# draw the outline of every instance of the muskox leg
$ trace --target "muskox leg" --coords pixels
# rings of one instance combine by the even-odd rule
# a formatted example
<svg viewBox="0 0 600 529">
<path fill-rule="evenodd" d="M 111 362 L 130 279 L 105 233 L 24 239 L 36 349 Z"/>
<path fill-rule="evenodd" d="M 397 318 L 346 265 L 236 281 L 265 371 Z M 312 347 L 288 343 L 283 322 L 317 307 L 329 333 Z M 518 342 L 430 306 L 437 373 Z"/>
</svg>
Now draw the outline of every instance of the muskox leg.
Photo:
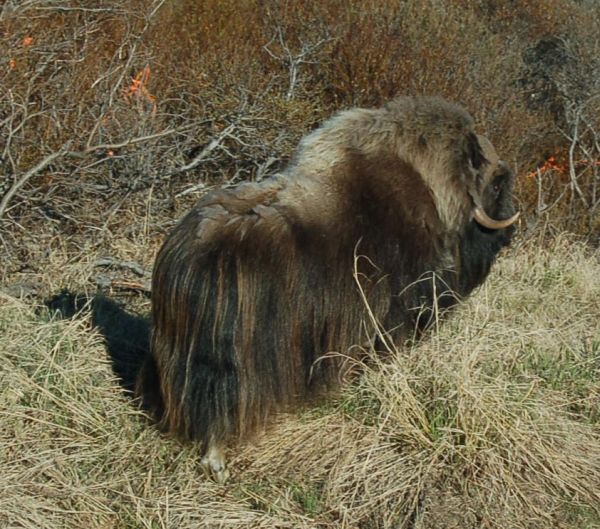
<svg viewBox="0 0 600 529">
<path fill-rule="evenodd" d="M 201 459 L 201 464 L 205 473 L 206 473 L 208 477 L 220 484 L 225 483 L 229 476 L 229 472 L 226 467 L 226 463 L 224 451 L 222 447 L 215 443 L 210 443 Z"/>
</svg>

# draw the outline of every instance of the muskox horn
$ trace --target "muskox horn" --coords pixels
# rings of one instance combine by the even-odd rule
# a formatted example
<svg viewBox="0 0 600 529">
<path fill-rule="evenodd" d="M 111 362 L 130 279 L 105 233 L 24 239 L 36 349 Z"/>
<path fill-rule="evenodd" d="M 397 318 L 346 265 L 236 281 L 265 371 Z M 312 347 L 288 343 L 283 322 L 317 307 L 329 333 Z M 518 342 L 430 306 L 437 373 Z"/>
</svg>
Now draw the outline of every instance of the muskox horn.
<svg viewBox="0 0 600 529">
<path fill-rule="evenodd" d="M 497 220 L 493 219 L 486 214 L 484 210 L 481 206 L 476 206 L 473 212 L 473 217 L 477 223 L 484 227 L 489 229 L 496 230 L 502 229 L 510 226 L 516 222 L 520 215 L 520 212 L 515 213 L 514 215 L 507 219 L 501 220 Z"/>
</svg>

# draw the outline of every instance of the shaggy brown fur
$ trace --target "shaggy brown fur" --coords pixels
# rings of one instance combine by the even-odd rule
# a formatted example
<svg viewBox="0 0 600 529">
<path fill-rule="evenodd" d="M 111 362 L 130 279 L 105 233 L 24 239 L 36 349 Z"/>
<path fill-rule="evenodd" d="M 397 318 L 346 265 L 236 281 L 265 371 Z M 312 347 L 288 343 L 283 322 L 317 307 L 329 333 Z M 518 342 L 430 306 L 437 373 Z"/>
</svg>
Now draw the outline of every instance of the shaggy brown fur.
<svg viewBox="0 0 600 529">
<path fill-rule="evenodd" d="M 242 440 L 263 428 L 274 412 L 304 402 L 338 382 L 343 355 L 354 355 L 352 346 L 370 340 L 364 333 L 366 312 L 357 287 L 358 280 L 377 319 L 399 340 L 426 326 L 434 306 L 449 307 L 483 281 L 499 249 L 509 242 L 512 228 L 493 231 L 480 227 L 471 219 L 475 205 L 483 206 L 491 218 L 506 218 L 512 215 L 512 176 L 487 140 L 474 134 L 472 118 L 461 108 L 437 98 L 398 98 L 378 110 L 354 109 L 339 114 L 303 140 L 288 170 L 263 181 L 207 194 L 170 234 L 158 256 L 153 277 L 153 331 L 151 351 L 138 377 L 137 392 L 147 407 L 153 410 L 163 428 L 185 439 L 198 440 L 209 453 L 230 442 Z"/>
</svg>

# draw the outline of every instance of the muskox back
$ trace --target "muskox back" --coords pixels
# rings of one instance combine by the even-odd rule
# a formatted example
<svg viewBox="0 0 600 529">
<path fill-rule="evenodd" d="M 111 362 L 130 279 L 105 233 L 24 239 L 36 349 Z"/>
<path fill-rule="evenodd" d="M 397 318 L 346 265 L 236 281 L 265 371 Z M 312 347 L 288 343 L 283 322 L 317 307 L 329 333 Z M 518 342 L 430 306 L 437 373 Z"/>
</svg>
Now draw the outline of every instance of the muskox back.
<svg viewBox="0 0 600 529">
<path fill-rule="evenodd" d="M 205 451 L 214 452 L 227 443 L 239 441 L 262 429 L 274 412 L 308 400 L 337 384 L 346 359 L 372 338 L 365 330 L 366 310 L 361 291 L 378 321 L 399 341 L 427 325 L 434 307 L 449 307 L 483 281 L 498 251 L 509 242 L 513 227 L 493 224 L 514 214 L 511 197 L 512 175 L 487 141 L 474 133 L 472 118 L 461 108 L 436 98 L 400 98 L 377 110 L 356 109 L 340 113 L 304 139 L 287 170 L 269 179 L 207 194 L 168 236 L 156 260 L 152 289 L 153 332 L 150 352 L 136 384 L 139 397 L 155 412 L 161 427 L 185 439 L 199 441 Z M 492 222 L 487 227 L 479 225 L 474 210 Z M 222 471 L 221 456 L 213 470 Z"/>
</svg>

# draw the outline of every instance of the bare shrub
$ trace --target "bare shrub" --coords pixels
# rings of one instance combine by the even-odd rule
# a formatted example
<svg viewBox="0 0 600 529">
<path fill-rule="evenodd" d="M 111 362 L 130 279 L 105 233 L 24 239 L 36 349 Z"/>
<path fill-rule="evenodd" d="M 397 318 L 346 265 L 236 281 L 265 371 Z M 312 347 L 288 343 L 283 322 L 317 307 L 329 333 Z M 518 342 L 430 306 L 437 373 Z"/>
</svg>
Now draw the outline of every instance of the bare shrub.
<svg viewBox="0 0 600 529">
<path fill-rule="evenodd" d="M 598 130 L 591 104 L 597 93 L 597 5 L 566 0 L 520 1 L 509 6 L 487 0 L 446 4 L 438 2 L 338 1 L 311 4 L 283 1 L 218 1 L 108 0 L 93 8 L 80 1 L 53 2 L 34 0 L 22 3 L 6 2 L 0 14 L 3 38 L 0 49 L 7 62 L 0 76 L 0 136 L 3 212 L 0 222 L 3 246 L 14 263 L 30 260 L 18 243 L 21 232 L 35 229 L 70 237 L 76 246 L 92 236 L 98 245 L 106 245 L 127 217 L 128 233 L 158 238 L 178 211 L 186 208 L 208 186 L 262 177 L 280 166 L 302 135 L 331 112 L 347 105 L 377 105 L 396 94 L 434 93 L 464 103 L 520 175 L 530 174 L 557 151 L 567 159 L 573 140 L 575 116 L 579 115 L 573 177 L 563 178 L 551 173 L 543 177 L 544 204 L 551 204 L 567 190 L 563 200 L 541 216 L 538 181 L 523 177 L 517 188 L 531 227 L 549 222 L 588 234 L 596 231 L 593 132 Z M 567 44 L 566 63 L 560 66 L 527 59 L 539 42 L 550 39 Z M 533 106 L 532 99 L 551 93 L 553 99 Z M 52 157 L 63 148 L 77 156 Z M 50 156 L 53 162 L 31 172 Z M 144 218 L 143 222 L 130 222 L 135 214 Z M 588 159 L 585 172 L 579 162 Z"/>
</svg>

